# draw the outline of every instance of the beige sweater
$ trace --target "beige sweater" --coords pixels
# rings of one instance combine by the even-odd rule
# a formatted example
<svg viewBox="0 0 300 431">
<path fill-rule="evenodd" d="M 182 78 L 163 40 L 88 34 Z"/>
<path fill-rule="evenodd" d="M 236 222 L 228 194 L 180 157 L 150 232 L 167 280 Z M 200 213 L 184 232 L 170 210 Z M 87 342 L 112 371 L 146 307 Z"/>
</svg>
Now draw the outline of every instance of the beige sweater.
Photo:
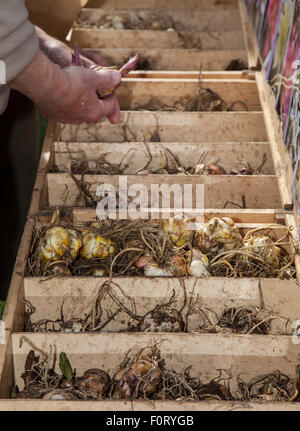
<svg viewBox="0 0 300 431">
<path fill-rule="evenodd" d="M 27 10 L 24 4 L 24 0 L 0 0 L 0 115 L 6 109 L 9 96 L 9 89 L 4 84 L 15 78 L 30 62 L 37 53 L 39 46 L 38 38 L 35 32 L 35 26 L 28 21 L 28 15 Z"/>
</svg>

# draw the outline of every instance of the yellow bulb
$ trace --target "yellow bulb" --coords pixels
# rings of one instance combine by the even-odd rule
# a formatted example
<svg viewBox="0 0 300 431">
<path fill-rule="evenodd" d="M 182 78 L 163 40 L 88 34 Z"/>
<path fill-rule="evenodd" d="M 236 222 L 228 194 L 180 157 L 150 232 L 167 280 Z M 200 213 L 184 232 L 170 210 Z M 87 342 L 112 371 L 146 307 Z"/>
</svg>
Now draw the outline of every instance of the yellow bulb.
<svg viewBox="0 0 300 431">
<path fill-rule="evenodd" d="M 200 251 L 196 249 L 192 249 L 192 250 L 187 252 L 187 263 L 188 261 L 187 271 L 188 275 L 195 277 L 208 277 L 211 275 L 208 270 L 209 265 L 209 261 L 206 255 L 204 254 Z"/>
<path fill-rule="evenodd" d="M 77 259 L 76 258 L 82 245 L 82 241 L 79 233 L 76 231 L 72 229 L 68 229 L 68 231 L 70 235 L 70 247 L 69 247 L 71 255 L 72 255 L 73 259 Z"/>
<path fill-rule="evenodd" d="M 188 230 L 188 223 L 191 221 L 187 217 L 179 216 L 175 216 L 170 218 L 164 222 L 162 227 L 164 232 L 168 234 L 172 243 L 177 247 L 184 246 L 191 237 L 192 232 Z"/>
<path fill-rule="evenodd" d="M 223 217 L 225 218 L 213 218 L 195 233 L 194 242 L 194 246 L 200 250 L 204 253 L 221 253 L 230 250 L 234 249 L 240 246 L 242 242 L 242 238 L 239 232 L 238 228 L 235 224 L 232 219 Z"/>
<path fill-rule="evenodd" d="M 76 231 L 72 229 L 68 229 L 61 226 L 54 226 L 46 231 L 44 239 L 40 247 L 40 252 L 44 261 L 57 261 L 63 258 L 72 258 L 73 261 L 77 257 L 79 250 L 81 246 L 81 241 L 80 234 Z"/>
<path fill-rule="evenodd" d="M 273 266 L 278 266 L 280 262 L 281 249 L 273 244 L 271 238 L 266 235 L 256 235 L 258 236 L 253 236 L 244 241 L 244 246 L 245 250 L 258 255 L 262 258 L 269 264 Z"/>
<path fill-rule="evenodd" d="M 115 246 L 110 239 L 106 239 L 92 231 L 83 231 L 82 241 L 83 245 L 80 251 L 81 256 L 86 259 L 92 259 L 97 258 L 104 259 L 110 255 L 114 254 L 115 250 Z"/>
</svg>

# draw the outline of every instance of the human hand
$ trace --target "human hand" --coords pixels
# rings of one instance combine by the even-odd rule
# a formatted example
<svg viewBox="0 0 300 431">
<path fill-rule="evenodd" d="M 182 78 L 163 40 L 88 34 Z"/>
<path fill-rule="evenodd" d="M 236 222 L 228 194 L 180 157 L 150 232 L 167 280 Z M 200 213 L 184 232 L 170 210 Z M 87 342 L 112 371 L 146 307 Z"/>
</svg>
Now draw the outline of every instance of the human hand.
<svg viewBox="0 0 300 431">
<path fill-rule="evenodd" d="M 9 86 L 25 94 L 35 102 L 39 107 L 43 115 L 47 118 L 64 123 L 75 124 L 86 123 L 96 123 L 106 116 L 112 124 L 118 123 L 120 116 L 120 110 L 117 96 L 113 94 L 103 99 L 98 98 L 97 91 L 104 94 L 105 90 L 116 86 L 120 83 L 121 75 L 119 71 L 107 69 L 96 71 L 76 66 L 70 66 L 63 69 L 52 63 L 40 50 L 35 58 L 20 75 L 11 82 Z"/>
<path fill-rule="evenodd" d="M 89 60 L 94 64 L 104 67 L 107 67 L 111 66 L 109 64 L 100 54 L 90 51 L 79 49 L 80 56 L 80 60 L 84 62 L 85 61 Z"/>
<path fill-rule="evenodd" d="M 97 91 L 101 92 L 106 89 L 108 89 L 115 85 L 119 84 L 121 77 L 119 72 L 112 70 L 105 70 L 97 72 L 75 66 L 71 66 L 62 70 L 65 76 L 65 81 L 62 85 L 66 85 L 67 91 L 62 87 L 63 95 L 62 97 L 48 99 L 42 98 L 38 98 L 36 102 L 44 116 L 65 123 L 79 124 L 83 122 L 91 123 L 95 123 L 99 121 L 104 117 L 108 117 L 109 121 L 113 124 L 118 122 L 120 117 L 120 109 L 117 96 L 113 95 L 103 99 L 98 99 Z M 57 92 L 61 93 L 59 87 Z"/>
</svg>

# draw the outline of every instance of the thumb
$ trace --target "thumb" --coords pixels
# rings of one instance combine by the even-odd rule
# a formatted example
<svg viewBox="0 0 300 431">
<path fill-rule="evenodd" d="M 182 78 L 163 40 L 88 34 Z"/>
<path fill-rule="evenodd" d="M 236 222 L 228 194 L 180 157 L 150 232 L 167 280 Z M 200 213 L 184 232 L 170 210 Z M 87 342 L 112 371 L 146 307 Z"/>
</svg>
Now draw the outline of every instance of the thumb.
<svg viewBox="0 0 300 431">
<path fill-rule="evenodd" d="M 113 88 L 120 84 L 121 78 L 121 74 L 119 71 L 115 70 L 103 69 L 104 70 L 95 71 L 96 76 L 95 77 L 95 82 L 96 90 L 100 91 L 103 90 Z"/>
</svg>

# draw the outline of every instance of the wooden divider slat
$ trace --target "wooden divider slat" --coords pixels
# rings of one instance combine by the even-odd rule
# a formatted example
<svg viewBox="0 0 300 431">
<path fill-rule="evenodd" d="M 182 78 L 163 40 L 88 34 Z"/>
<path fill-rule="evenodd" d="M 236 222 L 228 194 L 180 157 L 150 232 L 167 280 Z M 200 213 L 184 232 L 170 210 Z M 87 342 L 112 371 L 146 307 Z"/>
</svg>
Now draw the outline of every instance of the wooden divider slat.
<svg viewBox="0 0 300 431">
<path fill-rule="evenodd" d="M 121 142 L 138 142 L 151 141 L 151 137 L 157 140 L 157 132 L 161 142 L 195 142 L 202 143 L 213 142 L 217 143 L 226 142 L 263 142 L 267 140 L 263 114 L 259 112 L 191 112 L 187 113 L 177 112 L 162 112 L 122 111 L 120 121 L 117 125 L 110 124 L 107 120 L 94 124 L 70 125 L 61 125 L 58 134 L 60 141 L 75 142 L 110 142 L 114 143 Z"/>
<path fill-rule="evenodd" d="M 193 40 L 190 32 L 182 32 L 179 34 L 175 31 L 139 30 L 113 30 L 95 29 L 75 28 L 72 33 L 71 44 L 74 46 L 94 48 L 121 48 L 142 49 L 146 46 L 150 49 L 163 49 L 186 48 L 192 48 L 206 50 L 245 50 L 245 45 L 242 32 L 238 30 L 234 31 L 194 32 Z"/>
<path fill-rule="evenodd" d="M 189 143 L 182 142 L 158 143 L 149 142 L 146 147 L 144 143 L 140 142 L 136 143 L 131 142 L 115 143 L 54 142 L 54 162 L 61 172 L 65 172 L 70 165 L 70 161 L 85 161 L 90 160 L 89 165 L 93 166 L 93 160 L 96 167 L 96 161 L 105 155 L 105 160 L 112 164 L 119 165 L 124 174 L 134 174 L 140 169 L 147 165 L 147 169 L 151 171 L 156 171 L 167 165 L 163 152 L 165 150 L 170 150 L 184 168 L 195 167 L 198 162 L 202 163 L 217 162 L 225 169 L 227 173 L 234 169 L 241 169 L 242 162 L 247 163 L 255 170 L 261 164 L 265 153 L 267 160 L 260 173 L 266 175 L 270 175 L 274 174 L 274 170 L 269 145 L 268 143 Z M 148 166 L 149 158 L 148 149 L 152 157 Z"/>
<path fill-rule="evenodd" d="M 153 79 L 142 78 L 138 79 L 125 78 L 116 93 L 118 96 L 122 110 L 128 110 L 143 109 L 144 104 L 146 110 L 147 106 L 152 99 L 156 99 L 160 103 L 170 106 L 173 111 L 175 108 L 175 104 L 182 103 L 183 106 L 192 100 L 197 97 L 198 88 L 207 89 L 217 94 L 226 104 L 226 109 L 233 111 L 260 111 L 261 107 L 256 85 L 255 81 L 245 80 L 227 80 L 223 79 L 213 80 L 187 80 L 167 79 L 160 81 Z"/>
<path fill-rule="evenodd" d="M 125 3 L 124 0 L 89 0 L 87 5 L 89 8 L 116 9 L 124 8 L 133 9 L 162 9 L 166 10 L 179 9 L 191 9 L 208 10 L 213 9 L 216 13 L 223 9 L 230 9 L 238 7 L 238 0 L 184 0 L 186 1 L 178 0 L 127 0 Z"/>
<path fill-rule="evenodd" d="M 298 319 L 300 314 L 300 291 L 295 280 L 261 279 L 237 279 L 221 277 L 212 277 L 205 279 L 196 279 L 190 276 L 184 281 L 185 293 L 179 280 L 173 277 L 160 278 L 136 277 L 114 277 L 113 281 L 121 287 L 125 295 L 121 295 L 117 288 L 115 292 L 127 308 L 131 308 L 131 303 L 128 298 L 134 299 L 136 312 L 140 317 L 169 299 L 174 291 L 176 300 L 173 306 L 179 310 L 184 304 L 184 296 L 187 295 L 187 301 L 198 296 L 198 305 L 214 311 L 220 317 L 226 308 L 254 306 L 260 308 L 266 306 L 272 308 L 272 314 L 276 314 L 289 321 L 285 328 L 286 321 L 274 319 L 271 323 L 271 334 L 287 334 L 292 332 L 291 325 L 293 321 Z M 83 319 L 91 310 L 99 292 L 100 286 L 109 278 L 85 277 L 73 277 L 44 279 L 39 277 L 24 278 L 25 299 L 35 307 L 36 311 L 31 317 L 32 322 L 36 322 L 42 319 L 50 319 L 54 321 L 61 318 L 61 309 L 62 303 L 65 322 L 75 317 Z M 129 319 L 134 325 L 138 323 L 125 314 L 121 312 L 104 328 L 103 332 L 113 332 L 126 331 Z M 188 324 L 188 332 L 199 332 L 202 319 L 200 312 L 189 315 Z M 115 311 L 118 306 L 107 296 L 101 300 L 101 306 L 103 310 Z"/>
<path fill-rule="evenodd" d="M 132 355 L 139 350 L 144 347 L 158 343 L 161 356 L 165 361 L 166 367 L 172 368 L 178 371 L 182 371 L 191 365 L 191 376 L 197 375 L 206 381 L 217 376 L 219 368 L 230 370 L 235 378 L 229 383 L 233 392 L 237 389 L 236 378 L 239 373 L 247 373 L 247 379 L 279 369 L 293 377 L 295 373 L 295 368 L 298 363 L 299 345 L 293 344 L 290 336 L 238 335 L 214 334 L 150 333 L 124 333 L 120 334 L 112 333 L 105 334 L 77 333 L 40 333 L 28 334 L 16 333 L 12 335 L 14 367 L 16 383 L 22 389 L 23 381 L 20 376 L 24 371 L 24 367 L 26 356 L 31 348 L 25 341 L 20 348 L 20 339 L 24 335 L 42 350 L 49 352 L 50 345 L 55 345 L 58 353 L 65 352 L 79 377 L 86 369 L 97 368 L 108 370 L 112 374 L 117 371 L 120 364 L 130 349 Z"/>
<path fill-rule="evenodd" d="M 100 53 L 111 65 L 122 66 L 128 61 L 131 56 L 138 54 L 139 58 L 138 69 L 145 70 L 185 71 L 223 71 L 228 68 L 234 69 L 230 63 L 234 60 L 239 60 L 247 67 L 247 55 L 245 50 L 206 50 L 184 49 L 143 49 L 133 48 L 135 49 L 126 48 L 113 49 L 107 48 L 93 49 L 91 51 Z M 88 47 L 82 47 L 87 49 Z"/>
<path fill-rule="evenodd" d="M 127 179 L 128 191 L 133 184 L 140 184 L 145 186 L 148 192 L 148 204 L 144 208 L 150 208 L 152 203 L 150 199 L 151 188 L 151 184 L 156 184 L 160 185 L 165 184 L 171 186 L 177 184 L 177 188 L 183 193 L 184 185 L 192 184 L 192 205 L 196 209 L 196 185 L 204 185 L 203 191 L 204 195 L 204 208 L 223 208 L 226 204 L 232 208 L 232 204 L 228 205 L 228 201 L 233 202 L 236 206 L 243 205 L 243 195 L 245 198 L 246 204 L 246 208 L 282 208 L 278 187 L 278 181 L 276 176 L 265 176 L 261 175 L 243 176 L 214 175 L 206 176 L 153 175 L 128 175 Z M 49 202 L 50 206 L 64 205 L 71 206 L 82 206 L 83 202 L 82 197 L 72 178 L 67 173 L 55 174 L 47 174 Z M 102 184 L 109 184 L 115 187 L 116 192 L 119 188 L 120 176 L 92 175 L 85 175 L 85 181 L 91 184 L 90 190 L 91 194 L 96 193 L 96 188 Z M 172 194 L 171 199 L 171 208 L 174 199 Z M 136 197 L 135 191 L 132 197 Z M 76 179 L 81 179 L 78 175 Z"/>
<path fill-rule="evenodd" d="M 180 27 L 180 30 L 194 30 L 207 32 L 222 31 L 233 31 L 242 29 L 239 10 L 237 8 L 233 9 L 221 9 L 216 14 L 214 10 L 182 9 L 177 9 L 159 11 L 165 15 L 171 16 L 175 24 Z M 102 17 L 109 15 L 110 16 L 124 16 L 128 19 L 135 22 L 138 18 L 145 19 L 149 13 L 149 10 L 145 9 L 141 9 L 137 11 L 129 9 L 124 9 L 104 10 L 100 8 L 83 8 L 79 15 L 80 22 L 88 22 L 97 25 Z"/>
</svg>

